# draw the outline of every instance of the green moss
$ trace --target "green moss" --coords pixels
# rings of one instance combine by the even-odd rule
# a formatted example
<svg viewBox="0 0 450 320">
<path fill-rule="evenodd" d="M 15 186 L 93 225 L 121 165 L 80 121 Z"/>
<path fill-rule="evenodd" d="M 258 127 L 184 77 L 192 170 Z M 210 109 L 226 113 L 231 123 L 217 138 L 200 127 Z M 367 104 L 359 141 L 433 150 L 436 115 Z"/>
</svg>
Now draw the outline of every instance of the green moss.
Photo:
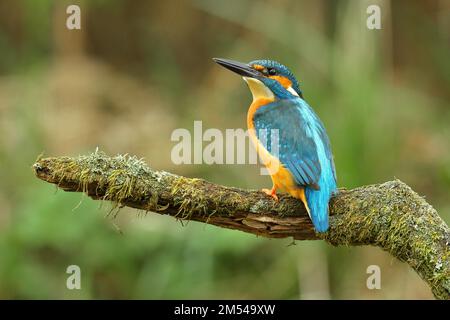
<svg viewBox="0 0 450 320">
<path fill-rule="evenodd" d="M 183 177 L 178 177 L 174 182 L 171 191 L 174 201 L 175 206 L 179 207 L 178 214 L 175 216 L 184 219 L 190 219 L 193 214 L 202 215 L 207 215 L 208 211 L 208 204 L 204 192 L 199 191 L 202 180 L 198 179 L 191 179 Z"/>
<path fill-rule="evenodd" d="M 117 213 L 121 206 L 134 204 L 147 211 L 161 211 L 171 206 L 178 209 L 176 217 L 185 220 L 190 220 L 194 214 L 207 220 L 214 215 L 230 215 L 249 212 L 257 214 L 276 213 L 292 216 L 299 214 L 299 202 L 283 195 L 280 202 L 271 202 L 257 194 L 250 195 L 242 190 L 212 185 L 200 179 L 191 179 L 177 176 L 161 171 L 153 171 L 140 159 L 126 155 L 120 155 L 110 158 L 100 151 L 89 155 L 72 158 L 65 157 L 44 159 L 39 160 L 52 176 L 48 181 L 67 189 L 86 192 L 93 197 L 97 196 L 115 203 L 111 215 Z M 448 228 L 433 208 L 401 181 L 397 180 L 378 185 L 367 186 L 351 190 L 340 190 L 339 195 L 331 201 L 330 230 L 324 234 L 317 234 L 318 238 L 322 238 L 334 245 L 361 245 L 368 244 L 378 246 L 388 251 L 397 258 L 410 264 L 430 285 L 436 297 L 446 299 L 450 298 L 450 237 Z"/>
<path fill-rule="evenodd" d="M 135 199 L 147 196 L 142 187 L 137 185 L 138 181 L 141 185 L 145 185 L 144 179 L 151 178 L 151 171 L 145 163 L 140 159 L 126 155 L 119 155 L 112 158 L 107 156 L 102 152 L 96 152 L 89 155 L 81 156 L 74 158 L 69 158 L 63 157 L 51 163 L 53 180 L 61 187 L 63 181 L 77 183 L 80 191 L 87 192 L 90 185 L 95 181 L 97 190 L 103 189 L 103 199 L 111 201 L 117 204 L 121 204 L 124 200 L 131 199 Z"/>
</svg>

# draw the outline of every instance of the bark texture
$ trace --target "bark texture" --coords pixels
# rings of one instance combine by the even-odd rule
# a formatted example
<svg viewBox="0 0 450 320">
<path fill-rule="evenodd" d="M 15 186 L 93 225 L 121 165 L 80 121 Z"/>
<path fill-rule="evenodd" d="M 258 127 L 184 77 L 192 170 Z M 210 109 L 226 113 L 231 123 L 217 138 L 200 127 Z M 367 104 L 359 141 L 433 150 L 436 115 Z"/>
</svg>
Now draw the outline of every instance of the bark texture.
<svg viewBox="0 0 450 320">
<path fill-rule="evenodd" d="M 297 240 L 323 239 L 333 245 L 370 245 L 377 246 L 389 252 L 398 259 L 407 263 L 427 282 L 437 299 L 450 299 L 450 231 L 435 209 L 403 182 L 396 180 L 380 184 L 360 187 L 352 190 L 341 189 L 330 203 L 330 230 L 323 234 L 315 233 L 302 202 L 288 196 L 281 196 L 279 202 L 274 201 L 261 192 L 245 190 L 213 184 L 201 179 L 193 179 L 179 176 L 163 171 L 156 171 L 147 166 L 143 161 L 131 156 L 121 155 L 110 157 L 99 151 L 90 155 L 75 157 L 59 157 L 38 159 L 32 168 L 38 178 L 53 184 L 66 191 L 84 192 L 92 198 L 111 201 L 120 206 L 127 206 L 160 214 L 170 215 L 178 219 L 191 220 L 212 224 L 220 227 L 239 230 L 261 236 L 276 238 L 292 237 Z"/>
</svg>

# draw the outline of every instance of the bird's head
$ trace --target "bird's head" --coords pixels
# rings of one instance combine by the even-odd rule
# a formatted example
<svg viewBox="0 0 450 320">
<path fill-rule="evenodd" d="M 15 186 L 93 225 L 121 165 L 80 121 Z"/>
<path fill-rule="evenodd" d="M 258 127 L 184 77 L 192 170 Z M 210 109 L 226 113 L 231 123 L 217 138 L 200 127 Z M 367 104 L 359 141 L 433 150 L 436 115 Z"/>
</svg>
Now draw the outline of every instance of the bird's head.
<svg viewBox="0 0 450 320">
<path fill-rule="evenodd" d="M 274 98 L 282 99 L 291 98 L 295 96 L 303 97 L 297 80 L 289 69 L 285 66 L 273 60 L 255 60 L 248 63 L 243 63 L 231 60 L 218 58 L 213 58 L 214 61 L 220 65 L 242 76 L 248 84 L 253 96 L 254 100 L 261 98 L 276 99 Z"/>
</svg>

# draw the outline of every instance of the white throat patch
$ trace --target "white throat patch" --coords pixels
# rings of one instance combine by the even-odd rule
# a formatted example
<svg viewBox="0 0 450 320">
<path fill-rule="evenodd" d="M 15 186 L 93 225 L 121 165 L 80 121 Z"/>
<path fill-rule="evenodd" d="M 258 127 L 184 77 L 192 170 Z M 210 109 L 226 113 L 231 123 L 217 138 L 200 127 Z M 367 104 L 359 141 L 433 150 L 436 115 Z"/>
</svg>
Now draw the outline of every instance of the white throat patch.
<svg viewBox="0 0 450 320">
<path fill-rule="evenodd" d="M 252 93 L 253 97 L 253 101 L 255 101 L 262 98 L 267 99 L 271 99 L 273 100 L 275 98 L 273 93 L 272 92 L 264 83 L 259 80 L 252 78 L 247 77 L 243 77 L 244 81 L 248 84 L 249 88 Z"/>
<path fill-rule="evenodd" d="M 249 88 L 252 93 L 253 97 L 253 101 L 263 98 L 266 99 L 275 99 L 274 95 L 270 89 L 262 82 L 260 80 L 248 77 L 243 77 L 244 81 L 248 84 Z M 286 89 L 288 90 L 291 94 L 297 97 L 299 97 L 299 95 L 291 86 Z"/>
</svg>

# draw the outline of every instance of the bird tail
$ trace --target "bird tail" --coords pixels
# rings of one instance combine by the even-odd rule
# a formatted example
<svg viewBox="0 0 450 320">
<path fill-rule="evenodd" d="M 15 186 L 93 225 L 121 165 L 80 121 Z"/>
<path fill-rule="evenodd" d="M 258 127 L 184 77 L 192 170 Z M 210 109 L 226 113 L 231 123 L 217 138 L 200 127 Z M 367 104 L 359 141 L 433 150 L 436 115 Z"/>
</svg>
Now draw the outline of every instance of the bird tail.
<svg viewBox="0 0 450 320">
<path fill-rule="evenodd" d="M 303 203 L 309 216 L 312 221 L 315 228 L 317 232 L 326 232 L 328 228 L 328 200 L 324 201 L 325 197 L 323 191 L 312 189 L 314 188 L 307 187 L 298 190 L 294 195 L 294 197 L 299 198 Z"/>
<path fill-rule="evenodd" d="M 308 205 L 308 212 L 315 228 L 317 232 L 323 233 L 327 231 L 329 227 L 328 210 L 328 205 L 332 192 L 330 189 L 322 185 L 320 190 L 316 190 L 308 187 L 305 188 L 305 194 Z"/>
</svg>

